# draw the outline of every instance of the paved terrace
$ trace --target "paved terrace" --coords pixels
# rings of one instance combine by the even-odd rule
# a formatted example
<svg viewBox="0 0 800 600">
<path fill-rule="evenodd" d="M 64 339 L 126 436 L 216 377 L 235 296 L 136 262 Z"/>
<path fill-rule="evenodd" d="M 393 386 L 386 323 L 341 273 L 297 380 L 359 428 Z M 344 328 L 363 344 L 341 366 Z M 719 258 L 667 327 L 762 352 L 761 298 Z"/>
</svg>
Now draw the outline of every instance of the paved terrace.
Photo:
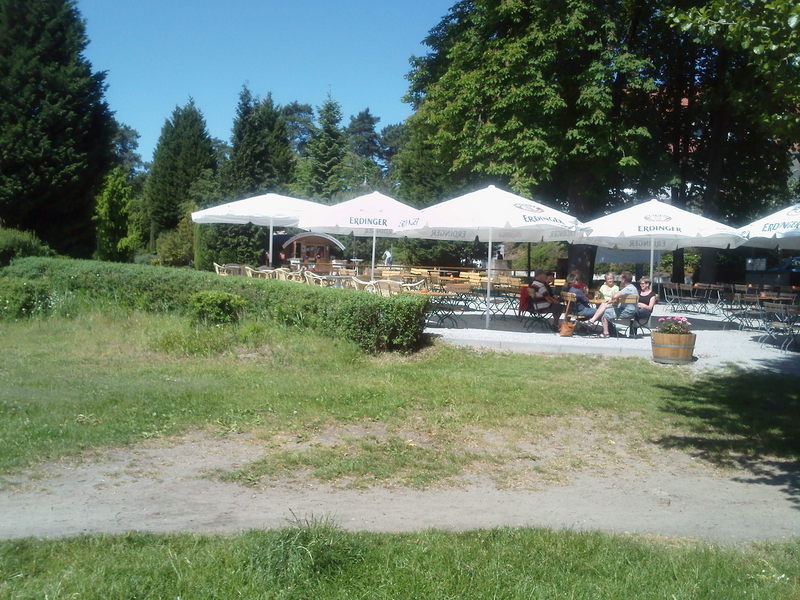
<svg viewBox="0 0 800 600">
<path fill-rule="evenodd" d="M 428 327 L 425 331 L 449 344 L 509 352 L 559 354 L 596 354 L 652 358 L 650 334 L 640 335 L 636 338 L 602 338 L 589 334 L 577 334 L 572 337 L 562 337 L 552 332 L 544 332 L 540 326 L 529 332 L 524 329 L 522 320 L 515 316 L 492 318 L 489 331 L 484 328 L 485 320 L 483 314 L 468 313 L 459 318 L 459 328 Z M 702 370 L 730 367 L 749 369 L 763 369 L 800 375 L 800 351 L 782 351 L 777 347 L 759 343 L 760 332 L 752 330 L 739 330 L 720 315 L 684 312 L 671 312 L 667 304 L 657 304 L 650 324 L 655 324 L 660 316 L 686 316 L 692 322 L 692 329 L 697 335 L 694 355 L 696 359 L 692 364 L 678 367 Z"/>
</svg>

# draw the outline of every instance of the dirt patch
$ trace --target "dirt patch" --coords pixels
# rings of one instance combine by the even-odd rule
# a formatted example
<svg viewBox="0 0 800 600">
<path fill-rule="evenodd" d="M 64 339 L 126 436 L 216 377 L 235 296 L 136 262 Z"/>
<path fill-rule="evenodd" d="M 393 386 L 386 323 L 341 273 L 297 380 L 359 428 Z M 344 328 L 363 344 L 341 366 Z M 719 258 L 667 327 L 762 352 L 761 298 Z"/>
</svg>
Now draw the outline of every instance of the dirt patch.
<svg viewBox="0 0 800 600">
<path fill-rule="evenodd" d="M 404 531 L 429 528 L 462 529 L 509 525 L 616 531 L 703 538 L 723 542 L 787 538 L 800 531 L 800 489 L 797 463 L 749 458 L 736 469 L 719 469 L 686 453 L 609 437 L 605 427 L 590 431 L 581 427 L 548 432 L 536 439 L 519 439 L 493 432 L 472 432 L 471 443 L 498 456 L 495 466 L 468 470 L 450 487 L 422 490 L 391 486 L 377 486 L 356 490 L 321 483 L 298 472 L 291 480 L 267 481 L 253 487 L 222 481 L 214 473 L 232 471 L 262 457 L 270 445 L 249 435 L 220 436 L 204 432 L 123 449 L 117 449 L 80 461 L 60 461 L 4 480 L 0 494 L 0 537 L 42 536 L 49 537 L 99 532 L 154 531 L 234 532 L 251 528 L 279 528 L 295 517 L 329 516 L 351 530 Z M 378 424 L 319 430 L 314 442 L 334 445 L 345 437 L 397 435 Z"/>
</svg>

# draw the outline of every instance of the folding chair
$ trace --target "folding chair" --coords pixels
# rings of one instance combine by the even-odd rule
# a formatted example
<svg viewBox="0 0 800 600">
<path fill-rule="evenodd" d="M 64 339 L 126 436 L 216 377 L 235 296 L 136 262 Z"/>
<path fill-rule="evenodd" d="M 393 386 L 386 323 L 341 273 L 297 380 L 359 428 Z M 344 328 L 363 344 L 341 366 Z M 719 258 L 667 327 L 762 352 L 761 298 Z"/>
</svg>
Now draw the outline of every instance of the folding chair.
<svg viewBox="0 0 800 600">
<path fill-rule="evenodd" d="M 652 332 L 650 325 L 650 320 L 653 314 L 647 316 L 635 315 L 632 325 L 633 329 L 633 336 L 637 336 L 640 330 L 646 330 L 647 334 L 651 336 Z"/>
<path fill-rule="evenodd" d="M 677 283 L 667 282 L 663 282 L 662 287 L 665 300 L 671 312 L 675 312 L 681 310 L 682 307 L 680 293 Z"/>
<path fill-rule="evenodd" d="M 694 286 L 691 284 L 678 284 L 680 295 L 680 300 L 683 310 L 690 311 L 705 312 L 705 299 L 696 295 Z"/>
<path fill-rule="evenodd" d="M 622 337 L 635 337 L 636 333 L 636 317 L 635 312 L 631 316 L 627 317 L 609 319 L 609 322 L 613 325 L 618 337 L 622 334 Z M 621 297 L 617 304 L 618 306 L 625 305 L 634 305 L 634 312 L 639 299 L 638 294 L 628 294 Z"/>
<path fill-rule="evenodd" d="M 762 334 L 758 340 L 762 347 L 770 339 L 783 350 L 788 350 L 796 341 L 798 333 L 798 316 L 800 312 L 797 307 L 780 303 L 763 302 L 760 327 Z"/>
<path fill-rule="evenodd" d="M 550 320 L 550 313 L 542 313 L 537 310 L 533 301 L 529 294 L 530 290 L 528 286 L 521 286 L 518 307 L 518 316 L 524 319 L 523 325 L 527 331 L 532 331 L 537 324 L 542 326 L 546 331 L 552 331 Z"/>
</svg>

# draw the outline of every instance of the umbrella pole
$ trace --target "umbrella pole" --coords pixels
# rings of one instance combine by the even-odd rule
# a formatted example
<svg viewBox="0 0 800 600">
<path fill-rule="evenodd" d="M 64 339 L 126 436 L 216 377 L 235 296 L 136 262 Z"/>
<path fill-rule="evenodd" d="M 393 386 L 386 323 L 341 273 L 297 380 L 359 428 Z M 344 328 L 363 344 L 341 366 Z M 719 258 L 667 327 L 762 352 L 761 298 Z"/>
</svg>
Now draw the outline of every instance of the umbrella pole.
<svg viewBox="0 0 800 600">
<path fill-rule="evenodd" d="M 269 236 L 269 266 L 272 267 L 273 263 L 273 219 L 274 218 L 270 217 Z"/>
<path fill-rule="evenodd" d="M 650 275 L 651 287 L 653 284 L 653 274 L 654 252 L 654 239 L 651 235 L 650 242 Z"/>
<path fill-rule="evenodd" d="M 375 278 L 375 267 L 376 245 L 376 228 L 373 228 L 372 249 L 372 255 L 371 264 L 372 268 L 371 273 L 371 279 L 374 280 Z"/>
<path fill-rule="evenodd" d="M 485 321 L 485 328 L 490 329 L 490 305 L 491 283 L 492 259 L 492 231 L 490 228 L 489 233 L 488 251 L 487 262 L 487 287 L 486 298 Z"/>
</svg>

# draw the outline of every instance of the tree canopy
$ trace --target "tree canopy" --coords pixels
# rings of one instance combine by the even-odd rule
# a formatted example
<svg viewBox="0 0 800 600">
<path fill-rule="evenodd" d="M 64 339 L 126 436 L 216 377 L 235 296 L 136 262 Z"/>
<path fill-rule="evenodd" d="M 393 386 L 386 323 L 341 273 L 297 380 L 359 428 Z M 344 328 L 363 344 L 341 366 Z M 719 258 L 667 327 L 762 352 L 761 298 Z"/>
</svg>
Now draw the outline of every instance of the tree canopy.
<svg viewBox="0 0 800 600">
<path fill-rule="evenodd" d="M 145 193 L 151 224 L 151 244 L 161 232 L 175 228 L 184 214 L 190 188 L 206 169 L 216 170 L 216 154 L 202 114 L 191 99 L 185 106 L 175 108 L 170 119 L 166 120 L 156 147 L 152 166 L 145 188 Z"/>
<path fill-rule="evenodd" d="M 345 132 L 341 126 L 342 117 L 340 104 L 329 97 L 318 110 L 319 115 L 318 124 L 313 130 L 306 146 L 307 155 L 306 174 L 306 180 L 299 182 L 303 186 L 305 193 L 323 199 L 330 200 L 335 194 L 343 189 L 343 165 L 347 148 L 347 140 Z"/>
<path fill-rule="evenodd" d="M 84 26 L 74 2 L 70 0 L 23 2 L 16 0 L 0 0 L 0 218 L 6 226 L 32 231 L 58 251 L 78 256 L 89 256 L 96 246 L 92 222 L 93 200 L 112 161 L 113 119 L 105 100 L 105 74 L 92 71 L 92 66 L 83 54 L 88 42 Z"/>
<path fill-rule="evenodd" d="M 270 93 L 263 100 L 253 96 L 249 89 L 245 86 L 240 94 L 232 132 L 230 158 L 222 171 L 223 185 L 232 197 L 253 195 L 290 182 L 293 176 L 294 158 L 289 138 L 289 132 L 280 108 L 275 106 Z"/>
<path fill-rule="evenodd" d="M 652 90 L 653 82 L 636 76 L 647 63 L 627 50 L 632 13 L 627 2 L 575 0 L 556 2 L 465 0 L 456 4 L 425 41 L 432 52 L 412 62 L 410 98 L 418 110 L 410 119 L 429 140 L 437 160 L 448 166 L 451 180 L 457 182 L 488 175 L 522 193 L 529 194 L 546 182 L 556 183 L 556 194 L 574 213 L 585 218 L 597 207 L 601 191 L 617 180 L 621 168 L 637 165 L 638 145 L 649 137 L 647 129 L 625 117 L 625 98 Z"/>
<path fill-rule="evenodd" d="M 785 193 L 790 144 L 800 138 L 797 122 L 800 103 L 797 43 L 798 7 L 784 0 L 744 4 L 733 0 L 689 1 L 568 0 L 559 3 L 530 0 L 466 0 L 457 2 L 425 41 L 431 53 L 411 62 L 409 100 L 416 108 L 409 144 L 419 149 L 427 143 L 429 155 L 447 168 L 448 186 L 488 176 L 523 193 L 541 195 L 585 220 L 614 205 L 622 188 L 633 188 L 636 195 L 646 197 L 672 186 L 681 204 L 694 205 L 714 218 L 741 219 L 755 198 Z"/>
</svg>

